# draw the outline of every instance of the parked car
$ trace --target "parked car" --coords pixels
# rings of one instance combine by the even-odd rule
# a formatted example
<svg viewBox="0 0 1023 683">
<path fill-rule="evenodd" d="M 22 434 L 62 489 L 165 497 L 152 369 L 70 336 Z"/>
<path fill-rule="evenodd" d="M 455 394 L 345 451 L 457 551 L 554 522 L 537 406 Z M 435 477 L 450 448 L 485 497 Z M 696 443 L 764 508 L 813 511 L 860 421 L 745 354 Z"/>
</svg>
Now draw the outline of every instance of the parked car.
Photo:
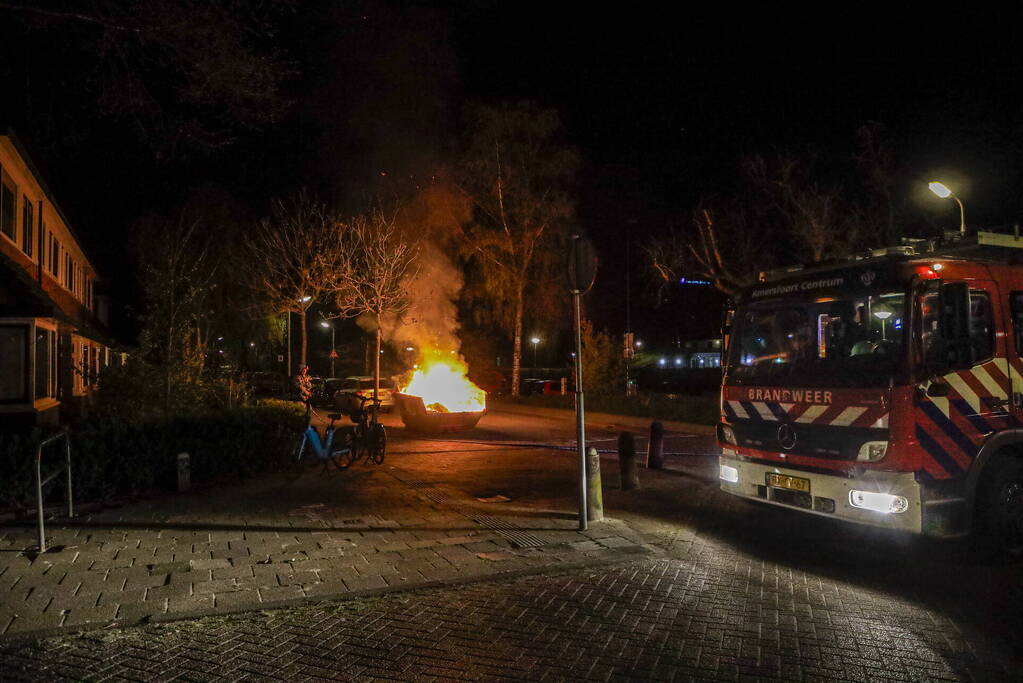
<svg viewBox="0 0 1023 683">
<path fill-rule="evenodd" d="M 286 387 L 286 379 L 282 374 L 274 372 L 255 372 L 250 376 L 250 381 L 253 391 L 257 393 L 264 393 L 279 394 L 284 392 Z"/>
<path fill-rule="evenodd" d="M 343 387 L 345 380 L 340 378 L 326 378 L 322 383 L 317 392 L 314 392 L 313 402 L 317 405 L 327 407 L 335 407 L 335 395 Z"/>
<path fill-rule="evenodd" d="M 521 383 L 521 394 L 525 396 L 542 394 L 549 395 L 561 395 L 561 384 L 560 380 L 537 379 L 523 379 Z"/>
<path fill-rule="evenodd" d="M 341 387 L 334 395 L 335 404 L 339 409 L 347 410 L 351 400 L 354 395 L 369 397 L 373 396 L 374 386 L 374 378 L 369 376 L 352 376 L 344 379 Z M 382 411 L 389 411 L 394 408 L 395 403 L 393 395 L 394 385 L 390 379 L 381 377 L 378 397 L 381 402 L 380 407 Z M 353 405 L 358 406 L 357 401 Z"/>
</svg>

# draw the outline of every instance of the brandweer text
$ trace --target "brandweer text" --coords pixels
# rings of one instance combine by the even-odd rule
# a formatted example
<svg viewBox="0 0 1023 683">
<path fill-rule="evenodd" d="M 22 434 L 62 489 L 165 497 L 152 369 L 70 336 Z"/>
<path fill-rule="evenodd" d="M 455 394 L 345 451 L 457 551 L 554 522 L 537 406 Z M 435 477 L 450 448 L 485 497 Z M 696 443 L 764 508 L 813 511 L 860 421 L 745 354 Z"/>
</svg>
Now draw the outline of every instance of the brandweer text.
<svg viewBox="0 0 1023 683">
<path fill-rule="evenodd" d="M 747 392 L 747 400 L 758 401 L 799 402 L 831 404 L 832 400 L 832 392 L 820 390 L 780 389 L 750 388 Z"/>
</svg>

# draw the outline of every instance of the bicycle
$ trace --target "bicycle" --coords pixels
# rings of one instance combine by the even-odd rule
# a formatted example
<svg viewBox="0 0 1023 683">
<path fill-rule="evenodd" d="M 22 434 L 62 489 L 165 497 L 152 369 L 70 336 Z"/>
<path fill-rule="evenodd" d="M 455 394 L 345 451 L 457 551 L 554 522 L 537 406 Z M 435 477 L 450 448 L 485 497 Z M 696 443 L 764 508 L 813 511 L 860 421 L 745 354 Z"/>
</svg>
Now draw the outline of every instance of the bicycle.
<svg viewBox="0 0 1023 683">
<path fill-rule="evenodd" d="M 378 398 L 354 394 L 360 403 L 359 407 L 351 412 L 351 420 L 355 423 L 352 434 L 352 448 L 346 453 L 339 456 L 335 463 L 340 469 L 346 469 L 363 458 L 370 460 L 376 464 L 383 464 L 386 450 L 386 431 L 384 425 L 378 422 L 378 410 L 381 402 Z M 368 411 L 364 405 L 368 402 L 372 402 L 372 406 Z"/>
<path fill-rule="evenodd" d="M 317 429 L 312 423 L 312 418 L 315 413 L 311 406 L 311 402 L 305 400 L 307 425 L 303 432 L 294 461 L 295 467 L 300 467 L 302 459 L 307 450 L 307 444 L 311 449 L 313 454 L 327 466 L 326 461 L 330 461 L 339 469 L 345 469 L 351 464 L 350 460 L 355 449 L 355 427 L 347 427 L 335 428 L 334 423 L 343 416 L 339 413 L 327 413 L 330 422 L 322 439 Z M 335 440 L 339 435 L 341 439 L 340 444 L 335 444 Z"/>
</svg>

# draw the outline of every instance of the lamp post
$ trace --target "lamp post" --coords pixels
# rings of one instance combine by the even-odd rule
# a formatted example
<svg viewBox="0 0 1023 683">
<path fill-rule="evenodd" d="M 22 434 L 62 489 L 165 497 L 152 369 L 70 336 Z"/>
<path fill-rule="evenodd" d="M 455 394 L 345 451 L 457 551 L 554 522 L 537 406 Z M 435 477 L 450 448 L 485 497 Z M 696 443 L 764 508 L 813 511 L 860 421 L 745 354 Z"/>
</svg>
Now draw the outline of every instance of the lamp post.
<svg viewBox="0 0 1023 683">
<path fill-rule="evenodd" d="M 945 185 L 940 182 L 934 181 L 929 183 L 928 187 L 934 194 L 941 198 L 953 198 L 957 203 L 960 210 L 960 234 L 965 236 L 966 232 L 964 206 L 960 199 Z"/>
<path fill-rule="evenodd" d="M 534 360 L 533 369 L 536 369 L 537 365 L 537 345 L 540 343 L 541 339 L 535 336 L 530 339 L 533 346 L 534 354 Z"/>
<path fill-rule="evenodd" d="M 287 372 L 289 379 L 292 375 L 292 358 L 291 335 L 291 318 L 293 311 L 289 309 L 286 313 L 287 317 L 287 332 L 286 336 L 287 342 Z M 303 296 L 297 297 L 297 301 L 302 304 L 308 304 L 313 298 L 307 294 Z M 301 317 L 303 326 L 301 332 L 305 336 L 305 318 L 304 314 L 305 308 L 300 309 Z"/>
<path fill-rule="evenodd" d="M 321 327 L 330 329 L 331 333 L 331 352 L 329 357 L 330 359 L 330 376 L 331 378 L 335 377 L 335 332 L 333 324 L 329 321 L 323 319 L 320 323 Z"/>
</svg>

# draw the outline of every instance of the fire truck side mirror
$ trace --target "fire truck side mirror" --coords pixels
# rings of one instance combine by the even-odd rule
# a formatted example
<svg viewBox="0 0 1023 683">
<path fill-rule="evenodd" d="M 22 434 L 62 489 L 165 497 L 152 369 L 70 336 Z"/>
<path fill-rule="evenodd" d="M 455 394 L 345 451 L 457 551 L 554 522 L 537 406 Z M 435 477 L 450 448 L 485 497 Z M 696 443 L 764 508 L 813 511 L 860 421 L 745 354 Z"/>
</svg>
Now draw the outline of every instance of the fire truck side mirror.
<svg viewBox="0 0 1023 683">
<path fill-rule="evenodd" d="M 970 336 L 970 302 L 969 285 L 964 282 L 943 283 L 940 292 L 940 326 L 941 336 L 944 343 L 944 359 L 951 368 L 966 367 L 972 364 L 972 350 Z"/>
</svg>

